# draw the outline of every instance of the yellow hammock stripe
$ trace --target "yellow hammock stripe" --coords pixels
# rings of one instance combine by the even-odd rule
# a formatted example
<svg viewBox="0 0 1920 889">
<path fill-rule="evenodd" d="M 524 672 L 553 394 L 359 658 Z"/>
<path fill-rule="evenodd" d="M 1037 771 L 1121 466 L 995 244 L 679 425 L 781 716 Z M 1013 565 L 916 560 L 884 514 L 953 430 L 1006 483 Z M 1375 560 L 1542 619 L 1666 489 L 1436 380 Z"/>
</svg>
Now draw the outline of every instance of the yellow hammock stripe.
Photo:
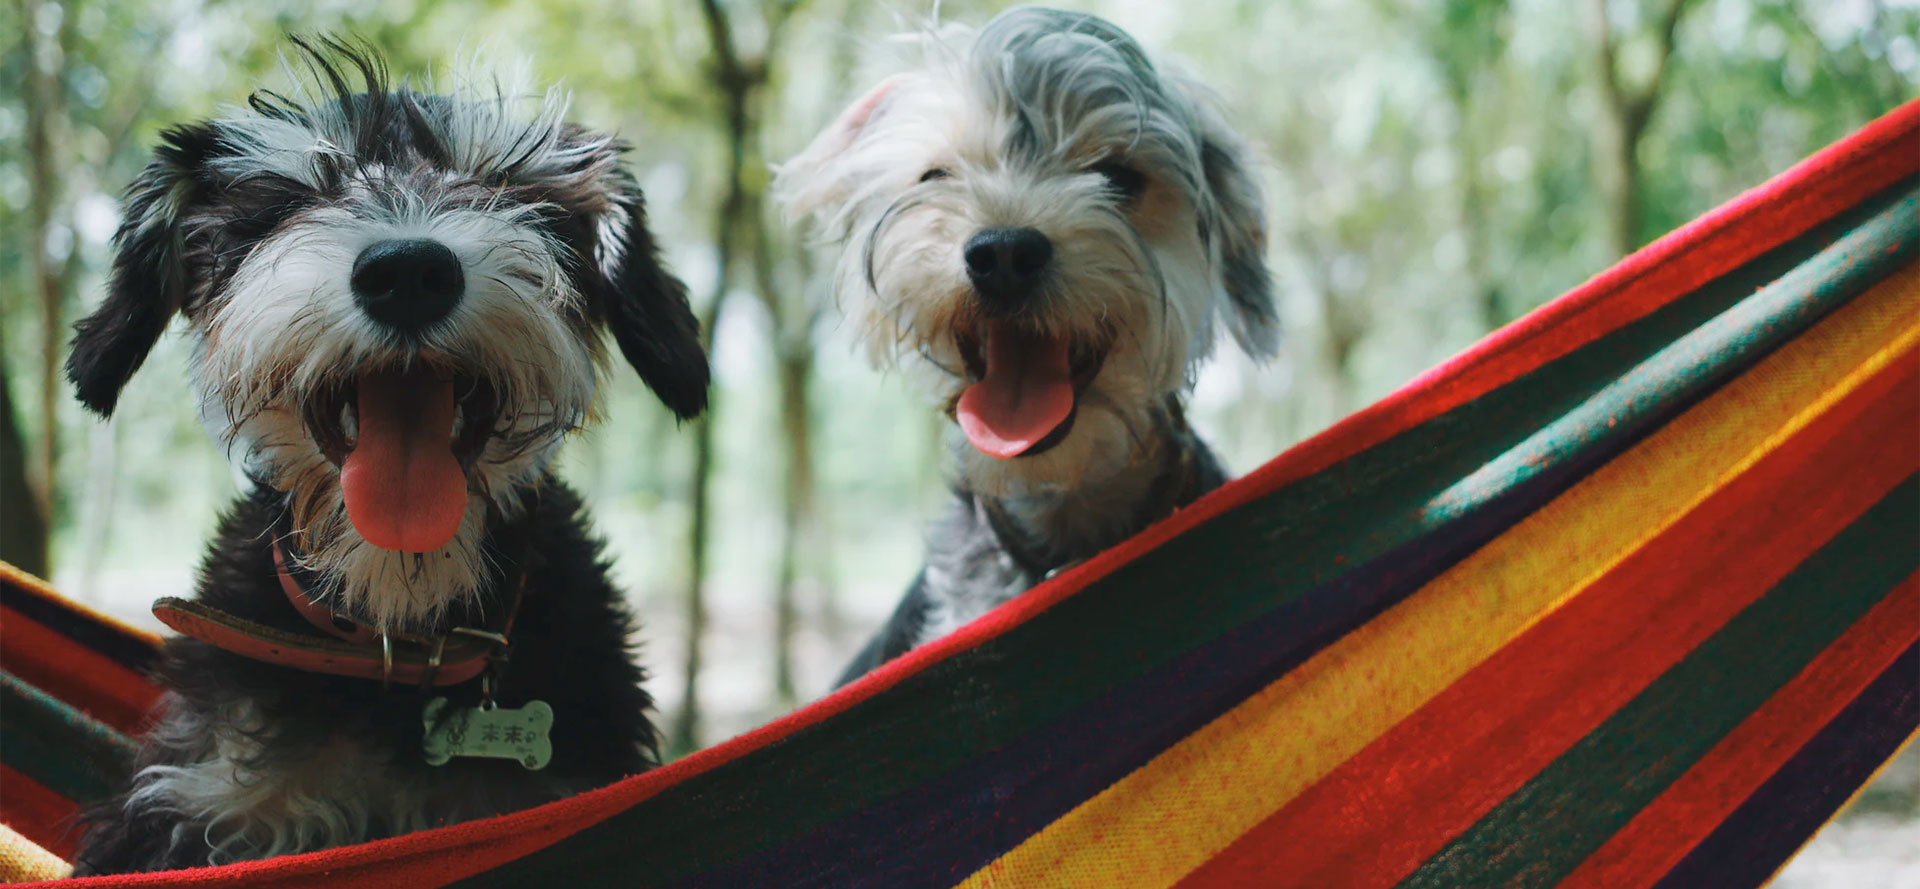
<svg viewBox="0 0 1920 889">
<path fill-rule="evenodd" d="M 970 876 L 959 887 L 1165 887 L 1203 863 L 1655 536 L 1920 340 L 1920 265 L 1913 264 L 1880 283 L 1398 604 Z M 1581 547 L 1562 547 L 1567 527 L 1580 528 Z M 1149 855 L 1115 854 L 1121 850 L 1150 850 Z"/>
</svg>

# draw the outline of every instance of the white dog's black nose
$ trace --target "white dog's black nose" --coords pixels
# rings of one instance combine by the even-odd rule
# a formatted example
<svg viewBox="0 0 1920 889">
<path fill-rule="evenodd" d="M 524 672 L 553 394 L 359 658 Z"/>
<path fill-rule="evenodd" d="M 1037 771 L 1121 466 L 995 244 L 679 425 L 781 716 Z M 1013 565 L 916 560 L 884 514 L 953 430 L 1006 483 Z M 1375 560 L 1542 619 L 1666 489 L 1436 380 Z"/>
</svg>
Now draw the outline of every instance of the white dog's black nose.
<svg viewBox="0 0 1920 889">
<path fill-rule="evenodd" d="M 969 277 L 978 293 L 988 302 L 1009 302 L 1029 297 L 1041 279 L 1053 256 L 1053 245 L 1044 234 L 1034 228 L 992 228 L 979 231 L 968 241 L 964 254 Z"/>
<path fill-rule="evenodd" d="M 445 244 L 429 239 L 397 239 L 378 242 L 365 249 L 355 260 L 349 284 L 361 309 L 376 321 L 402 334 L 417 334 L 446 317 L 459 302 L 464 290 L 464 273 L 459 259 Z"/>
</svg>

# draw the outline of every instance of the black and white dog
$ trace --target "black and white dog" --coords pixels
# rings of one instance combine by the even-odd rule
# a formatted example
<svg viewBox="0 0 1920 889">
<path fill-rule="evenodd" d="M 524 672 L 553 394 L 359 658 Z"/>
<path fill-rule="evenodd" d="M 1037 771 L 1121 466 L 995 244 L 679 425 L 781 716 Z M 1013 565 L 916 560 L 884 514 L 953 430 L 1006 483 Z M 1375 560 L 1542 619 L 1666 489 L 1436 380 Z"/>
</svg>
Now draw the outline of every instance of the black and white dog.
<svg viewBox="0 0 1920 889">
<path fill-rule="evenodd" d="M 809 215 L 844 248 L 837 269 L 836 294 L 879 364 L 908 357 L 931 372 L 933 387 L 964 440 L 954 443 L 958 500 L 930 536 L 925 565 L 890 621 L 850 666 L 842 682 L 975 618 L 1058 570 L 1107 548 L 1223 483 L 1227 475 L 1183 419 L 1182 400 L 1223 319 L 1243 349 L 1260 358 L 1276 351 L 1279 328 L 1264 258 L 1264 202 L 1244 147 L 1194 82 L 1156 63 L 1120 28 L 1090 15 L 1021 7 L 999 15 L 976 34 L 951 26 L 904 38 L 921 57 L 854 103 L 803 152 L 777 170 L 776 191 L 792 212 Z"/>
<path fill-rule="evenodd" d="M 260 93 L 217 119 L 167 129 L 151 164 L 130 189 L 106 302 L 78 326 L 67 370 L 82 402 L 104 416 L 176 313 L 195 341 L 192 382 L 204 426 L 254 484 L 224 516 L 191 600 L 161 600 L 155 614 L 187 636 L 167 641 L 160 676 L 168 690 L 125 794 L 91 811 L 78 859 L 79 873 L 151 870 L 301 852 L 481 817 L 574 794 L 648 768 L 657 758 L 642 673 L 629 656 L 630 618 L 575 496 L 546 469 L 565 435 L 590 419 L 607 362 L 602 327 L 652 390 L 682 419 L 705 409 L 709 369 L 682 284 L 662 266 L 619 140 L 564 122 L 564 94 L 523 95 L 492 80 L 439 92 L 391 84 L 373 53 L 324 39 L 298 42 L 298 90 Z"/>
</svg>

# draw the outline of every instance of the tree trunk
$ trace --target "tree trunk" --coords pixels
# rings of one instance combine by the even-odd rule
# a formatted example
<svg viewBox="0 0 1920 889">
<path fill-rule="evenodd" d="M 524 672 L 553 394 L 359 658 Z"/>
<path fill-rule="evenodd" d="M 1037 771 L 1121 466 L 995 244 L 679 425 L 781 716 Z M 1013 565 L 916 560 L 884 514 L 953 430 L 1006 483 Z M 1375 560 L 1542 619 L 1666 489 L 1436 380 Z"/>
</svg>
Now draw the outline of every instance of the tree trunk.
<svg viewBox="0 0 1920 889">
<path fill-rule="evenodd" d="M 1321 305 L 1329 398 L 1334 419 L 1345 417 L 1355 408 L 1357 382 L 1353 366 L 1353 356 L 1369 325 L 1369 314 L 1354 295 L 1345 292 L 1337 285 L 1334 272 L 1321 259 L 1305 262 L 1303 267 L 1316 292 Z M 1306 256 L 1337 256 L 1337 250 L 1327 245 L 1314 247 Z"/>
<path fill-rule="evenodd" d="M 1489 215 L 1487 211 L 1487 187 L 1481 170 L 1483 151 L 1474 129 L 1470 85 L 1462 80 L 1449 85 L 1460 118 L 1455 146 L 1461 187 L 1460 224 L 1464 247 L 1464 268 L 1485 331 L 1495 330 L 1512 320 L 1511 310 L 1505 305 L 1501 288 L 1490 272 Z"/>
<path fill-rule="evenodd" d="M 1642 173 L 1637 152 L 1661 95 L 1674 48 L 1678 21 L 1686 6 L 1686 0 L 1669 0 L 1656 26 L 1654 68 L 1644 83 L 1635 87 L 1624 82 L 1617 63 L 1617 44 L 1607 12 L 1608 0 L 1593 0 L 1593 14 L 1597 29 L 1597 49 L 1602 89 L 1612 118 L 1602 154 L 1609 170 L 1601 179 L 1610 192 L 1612 248 L 1621 257 L 1641 246 L 1642 214 L 1640 188 Z"/>
<path fill-rule="evenodd" d="M 707 412 L 694 423 L 694 461 L 687 541 L 688 551 L 688 577 L 685 595 L 685 641 L 681 706 L 668 737 L 668 754 L 675 757 L 695 751 L 701 747 L 701 719 L 698 682 L 703 665 L 704 639 L 707 619 L 704 591 L 706 581 L 714 446 L 712 428 L 717 418 L 720 402 L 717 384 L 710 393 Z M 701 333 L 706 353 L 711 354 L 714 336 L 729 287 L 734 245 L 730 224 L 734 200 L 731 194 L 718 213 L 717 264 L 718 270 L 713 296 L 703 316 Z"/>
<path fill-rule="evenodd" d="M 5 363 L 0 361 L 0 561 L 5 561 L 30 574 L 46 578 L 48 573 L 47 528 L 28 482 L 28 461 L 10 393 L 11 387 Z"/>
<path fill-rule="evenodd" d="M 783 492 L 782 535 L 775 589 L 775 695 L 780 704 L 790 706 L 799 701 L 793 669 L 793 646 L 798 627 L 796 589 L 801 549 L 813 535 L 809 533 L 813 526 L 814 495 L 809 388 L 813 359 L 803 340 L 801 347 L 784 349 L 779 361 L 781 426 L 787 442 L 786 481 Z"/>
<path fill-rule="evenodd" d="M 1333 419 L 1344 418 L 1355 409 L 1356 385 L 1352 356 L 1362 334 L 1356 327 L 1336 321 L 1328 323 L 1326 341 L 1328 372 L 1327 376 Z M 1324 306 L 1335 306 L 1343 297 L 1329 290 L 1322 292 Z"/>
<path fill-rule="evenodd" d="M 1605 137 L 1605 161 L 1609 172 L 1603 180 L 1607 185 L 1610 216 L 1608 229 L 1611 252 L 1617 256 L 1625 256 L 1638 247 L 1640 226 L 1639 183 L 1641 176 L 1637 153 L 1641 132 L 1627 115 L 1616 115 Z"/>
<path fill-rule="evenodd" d="M 804 0 L 785 0 L 760 7 L 764 43 L 759 57 L 744 60 L 730 15 L 717 0 L 702 0 L 700 6 L 712 53 L 710 80 L 721 97 L 729 148 L 727 187 L 719 218 L 721 281 L 726 282 L 741 238 L 752 235 L 754 285 L 772 320 L 775 351 L 781 362 L 783 428 L 789 424 L 790 398 L 797 399 L 802 435 L 806 435 L 806 373 L 812 365 L 809 354 L 795 392 L 785 391 L 789 374 L 786 324 L 796 313 L 784 311 L 774 274 L 770 230 L 765 220 L 765 177 L 748 177 L 749 166 L 764 167 L 752 150 L 758 131 L 752 108 L 770 78 L 784 26 Z M 800 530 L 812 486 L 808 443 L 791 441 L 779 572 L 776 582 L 776 693 L 787 703 L 795 699 L 790 665 L 792 628 L 797 618 L 793 600 Z M 689 595 L 689 614 L 705 619 L 700 596 L 700 576 L 705 564 L 706 487 L 711 458 L 709 418 L 699 431 L 693 542 L 696 568 Z M 674 737 L 689 750 L 698 743 L 698 725 L 694 681 L 699 655 L 699 638 L 690 634 L 687 704 Z M 811 314 L 799 312 L 810 330 Z M 802 487 L 795 489 L 796 471 Z"/>
<path fill-rule="evenodd" d="M 28 476 L 32 507 L 37 510 L 39 527 L 51 529 L 57 492 L 58 442 L 57 412 L 63 381 L 59 372 L 59 357 L 63 351 L 64 268 L 50 252 L 60 181 L 59 159 L 62 94 L 59 74 L 64 64 L 61 41 L 44 34 L 40 23 L 47 17 L 46 4 L 38 0 L 20 0 L 26 55 L 25 99 L 29 189 L 29 253 L 41 324 L 40 387 L 37 409 L 38 444 Z M 70 10 L 62 10 L 61 36 L 70 33 L 72 16 Z"/>
<path fill-rule="evenodd" d="M 701 324 L 705 351 L 711 355 L 716 330 L 731 283 L 741 212 L 747 202 L 744 179 L 748 118 L 747 111 L 748 85 L 734 53 L 729 22 L 714 0 L 702 3 L 716 60 L 712 79 L 723 100 L 729 159 L 724 197 L 716 213 L 716 274 L 714 293 Z M 685 653 L 681 707 L 668 738 L 669 755 L 683 755 L 701 747 L 701 716 L 698 681 L 703 664 L 706 609 L 704 590 L 706 580 L 714 446 L 712 428 L 718 413 L 717 384 L 705 414 L 695 425 L 695 461 L 688 534 L 689 572 L 686 599 Z"/>
<path fill-rule="evenodd" d="M 795 260 L 797 285 L 784 289 L 777 273 L 782 255 L 767 218 L 765 194 L 755 191 L 746 214 L 753 226 L 755 249 L 752 264 L 757 292 L 770 318 L 776 362 L 779 422 L 786 445 L 781 511 L 782 529 L 774 583 L 773 685 L 776 701 L 787 707 L 799 701 L 793 666 L 793 647 L 799 624 L 798 585 L 802 550 L 820 550 L 815 501 L 815 469 L 813 461 L 810 385 L 814 364 L 811 337 L 819 313 L 806 297 L 804 286 L 810 272 L 803 255 Z M 823 605 L 832 599 L 831 591 L 823 588 Z"/>
</svg>

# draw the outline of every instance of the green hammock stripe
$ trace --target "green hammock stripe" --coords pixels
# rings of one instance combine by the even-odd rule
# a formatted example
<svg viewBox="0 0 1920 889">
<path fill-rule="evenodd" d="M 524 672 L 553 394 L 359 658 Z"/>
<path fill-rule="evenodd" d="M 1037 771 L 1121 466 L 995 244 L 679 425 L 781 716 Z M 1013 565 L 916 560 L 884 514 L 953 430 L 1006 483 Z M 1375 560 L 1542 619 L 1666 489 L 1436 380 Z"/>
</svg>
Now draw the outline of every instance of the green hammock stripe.
<svg viewBox="0 0 1920 889">
<path fill-rule="evenodd" d="M 523 886 L 535 875 L 606 873 L 605 861 L 649 860 L 649 878 L 670 883 L 754 853 L 911 790 L 1051 724 L 1224 634 L 1368 566 L 1380 573 L 1387 557 L 1435 533 L 1437 519 L 1420 508 L 1578 408 L 1639 365 L 1690 334 L 1712 329 L 1724 347 L 1610 391 L 1613 407 L 1650 420 L 1668 416 L 1904 263 L 1915 243 L 1911 178 L 1834 220 L 1640 319 L 1452 411 L 1180 536 L 1004 634 L 926 669 L 840 718 L 799 732 L 762 751 L 664 789 L 657 797 L 548 848 L 460 884 L 467 886 Z M 1581 448 L 1608 454 L 1647 431 L 1582 423 L 1547 445 L 1561 456 Z M 1421 576 L 1370 575 L 1369 584 L 1391 581 L 1402 595 L 1443 564 L 1429 564 Z M 1476 494 L 1475 504 L 1492 499 L 1529 477 L 1517 472 Z M 1771 309 L 1727 313 L 1768 284 Z M 740 832 L 741 812 L 782 813 Z M 1212 590 L 1204 599 L 1181 596 L 1186 589 Z M 800 763 L 832 764 L 795 772 Z"/>
<path fill-rule="evenodd" d="M 8 673 L 0 672 L 0 712 L 6 717 L 0 723 L 0 762 L 72 801 L 83 804 L 107 798 L 124 784 L 135 747 L 129 738 Z"/>
<path fill-rule="evenodd" d="M 1646 689 L 1399 884 L 1406 889 L 1470 886 L 1547 887 L 1557 884 L 1920 565 L 1920 477 L 1909 477 Z"/>
<path fill-rule="evenodd" d="M 1687 334 L 1589 399 L 1448 489 L 1423 509 L 1422 518 L 1430 522 L 1467 515 L 1528 479 L 1554 469 L 1570 455 L 1592 448 L 1619 425 L 1633 424 L 1706 393 L 1731 376 L 1728 369 L 1770 352 L 1834 309 L 1914 259 L 1920 207 L 1910 193 L 1843 240 L 1699 329 Z"/>
</svg>

